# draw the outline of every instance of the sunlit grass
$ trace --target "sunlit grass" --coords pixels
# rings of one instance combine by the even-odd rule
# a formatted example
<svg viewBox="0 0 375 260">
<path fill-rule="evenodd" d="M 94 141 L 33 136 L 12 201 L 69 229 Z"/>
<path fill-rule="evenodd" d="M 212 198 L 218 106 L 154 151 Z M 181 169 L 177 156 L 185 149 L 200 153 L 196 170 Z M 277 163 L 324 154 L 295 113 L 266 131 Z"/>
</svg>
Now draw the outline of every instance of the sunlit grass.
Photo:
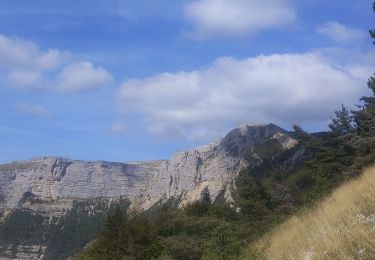
<svg viewBox="0 0 375 260">
<path fill-rule="evenodd" d="M 334 192 L 325 200 L 316 207 L 290 219 L 272 232 L 266 235 L 256 243 L 250 246 L 249 252 L 256 252 L 259 258 L 264 259 L 345 259 L 375 259 L 375 166 L 365 171 L 361 177 L 344 185 Z"/>
</svg>

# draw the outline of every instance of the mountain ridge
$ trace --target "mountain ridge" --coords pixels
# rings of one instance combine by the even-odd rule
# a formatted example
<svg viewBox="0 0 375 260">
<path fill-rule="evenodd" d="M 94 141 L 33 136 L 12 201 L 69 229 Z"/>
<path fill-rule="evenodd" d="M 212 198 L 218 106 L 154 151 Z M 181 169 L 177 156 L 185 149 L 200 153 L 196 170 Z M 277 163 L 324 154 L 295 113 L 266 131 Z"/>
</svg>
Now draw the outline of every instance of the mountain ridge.
<svg viewBox="0 0 375 260">
<path fill-rule="evenodd" d="M 29 160 L 17 161 L 0 165 L 0 196 L 3 198 L 0 203 L 0 207 L 18 208 L 18 204 L 24 193 L 29 192 L 43 198 L 78 198 L 82 199 L 100 197 L 128 197 L 132 202 L 136 201 L 140 208 L 144 210 L 149 208 L 160 200 L 181 196 L 187 200 L 184 204 L 200 199 L 200 193 L 207 188 L 213 200 L 229 185 L 238 172 L 248 165 L 244 159 L 245 155 L 257 145 L 265 141 L 269 138 L 276 138 L 288 150 L 298 142 L 288 135 L 287 131 L 273 124 L 259 125 L 243 124 L 232 130 L 220 140 L 184 151 L 175 152 L 170 160 L 152 160 L 136 162 L 83 161 L 53 156 L 41 156 Z M 282 142 L 284 137 L 289 146 Z"/>
</svg>

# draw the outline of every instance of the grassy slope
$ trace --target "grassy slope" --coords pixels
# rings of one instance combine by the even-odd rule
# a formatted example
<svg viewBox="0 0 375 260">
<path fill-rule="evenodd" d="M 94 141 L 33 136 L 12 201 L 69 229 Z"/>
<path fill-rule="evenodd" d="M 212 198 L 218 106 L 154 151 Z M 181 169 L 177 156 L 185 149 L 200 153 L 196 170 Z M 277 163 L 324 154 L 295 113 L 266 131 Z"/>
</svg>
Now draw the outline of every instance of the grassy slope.
<svg viewBox="0 0 375 260">
<path fill-rule="evenodd" d="M 259 251 L 261 259 L 375 259 L 375 166 L 365 171 L 361 177 L 340 187 L 330 196 L 319 204 L 316 208 L 306 211 L 298 216 L 294 216 L 271 233 L 266 235 L 256 243 L 250 247 L 249 252 Z"/>
</svg>

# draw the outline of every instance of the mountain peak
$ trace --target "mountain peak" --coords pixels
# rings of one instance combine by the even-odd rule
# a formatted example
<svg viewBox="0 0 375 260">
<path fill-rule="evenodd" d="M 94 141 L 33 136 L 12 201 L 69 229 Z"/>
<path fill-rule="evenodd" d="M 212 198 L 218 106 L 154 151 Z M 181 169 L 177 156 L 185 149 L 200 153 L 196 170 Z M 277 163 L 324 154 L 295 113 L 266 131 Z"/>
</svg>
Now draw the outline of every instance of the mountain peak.
<svg viewBox="0 0 375 260">
<path fill-rule="evenodd" d="M 229 155 L 242 158 L 256 145 L 262 142 L 278 133 L 286 133 L 287 131 L 274 124 L 264 124 L 260 125 L 248 124 L 243 124 L 229 132 L 221 141 L 221 145 L 226 151 Z"/>
<path fill-rule="evenodd" d="M 265 124 L 255 124 L 247 123 L 243 123 L 234 129 L 233 130 L 239 129 L 240 130 L 246 130 L 263 129 L 271 129 L 275 130 L 276 129 L 282 132 L 285 132 L 285 130 L 275 124 L 271 123 Z"/>
</svg>

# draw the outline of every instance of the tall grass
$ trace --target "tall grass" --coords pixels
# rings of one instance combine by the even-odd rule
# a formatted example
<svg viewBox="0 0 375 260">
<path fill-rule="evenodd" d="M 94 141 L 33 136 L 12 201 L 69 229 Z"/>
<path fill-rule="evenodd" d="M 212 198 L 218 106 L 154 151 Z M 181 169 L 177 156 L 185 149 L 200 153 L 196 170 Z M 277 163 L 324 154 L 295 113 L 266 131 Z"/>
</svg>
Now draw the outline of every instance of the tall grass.
<svg viewBox="0 0 375 260">
<path fill-rule="evenodd" d="M 258 252 L 261 259 L 301 259 L 305 260 L 326 259 L 375 259 L 375 166 L 365 171 L 363 175 L 357 179 L 344 185 L 338 189 L 330 196 L 313 209 L 307 210 L 299 215 L 292 218 L 270 233 L 266 235 L 256 243 L 250 247 L 250 252 Z"/>
</svg>

